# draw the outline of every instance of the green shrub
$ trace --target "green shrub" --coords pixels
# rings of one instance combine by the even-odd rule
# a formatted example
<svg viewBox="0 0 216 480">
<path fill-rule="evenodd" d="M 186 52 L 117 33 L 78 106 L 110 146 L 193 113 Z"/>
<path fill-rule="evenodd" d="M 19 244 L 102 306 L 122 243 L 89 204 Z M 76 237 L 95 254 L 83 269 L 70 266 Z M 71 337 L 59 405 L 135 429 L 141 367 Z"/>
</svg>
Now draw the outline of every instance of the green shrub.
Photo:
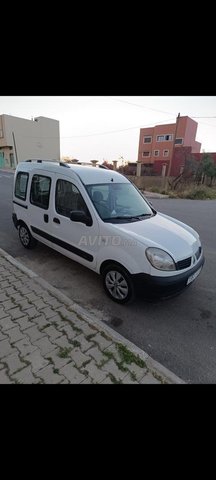
<svg viewBox="0 0 216 480">
<path fill-rule="evenodd" d="M 160 190 L 160 188 L 155 186 L 156 187 L 149 187 L 149 191 L 157 193 L 161 193 Z"/>
<path fill-rule="evenodd" d="M 169 191 L 162 189 L 157 193 L 160 193 L 166 195 L 170 195 L 170 191 Z"/>
<path fill-rule="evenodd" d="M 207 199 L 216 199 L 216 191 L 215 189 L 204 186 L 200 187 L 196 187 L 192 189 L 192 188 L 188 190 L 185 190 L 178 194 L 179 198 L 194 199 L 204 200 Z"/>
<path fill-rule="evenodd" d="M 147 188 L 147 191 L 158 193 L 166 195 L 169 195 L 169 198 L 179 198 L 204 200 L 209 199 L 216 199 L 216 188 L 214 187 L 210 187 L 203 185 L 199 187 L 194 185 L 194 186 L 189 185 L 191 186 L 188 186 L 184 189 L 180 191 L 168 190 L 168 191 L 163 188 L 155 187 L 152 186 Z"/>
</svg>

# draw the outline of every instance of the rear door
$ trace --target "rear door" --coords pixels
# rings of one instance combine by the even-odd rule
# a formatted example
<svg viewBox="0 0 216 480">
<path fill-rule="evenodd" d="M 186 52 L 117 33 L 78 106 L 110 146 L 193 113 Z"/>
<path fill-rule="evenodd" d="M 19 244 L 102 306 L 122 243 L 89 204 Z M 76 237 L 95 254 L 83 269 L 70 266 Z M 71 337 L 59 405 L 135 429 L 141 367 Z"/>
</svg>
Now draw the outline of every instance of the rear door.
<svg viewBox="0 0 216 480">
<path fill-rule="evenodd" d="M 31 230 L 34 237 L 52 247 L 50 240 L 50 236 L 52 232 L 52 228 L 51 213 L 52 213 L 51 204 L 52 191 L 54 186 L 54 174 L 46 171 L 38 170 L 34 170 L 34 173 L 32 173 L 30 181 L 30 188 L 28 210 L 28 224 Z"/>
</svg>

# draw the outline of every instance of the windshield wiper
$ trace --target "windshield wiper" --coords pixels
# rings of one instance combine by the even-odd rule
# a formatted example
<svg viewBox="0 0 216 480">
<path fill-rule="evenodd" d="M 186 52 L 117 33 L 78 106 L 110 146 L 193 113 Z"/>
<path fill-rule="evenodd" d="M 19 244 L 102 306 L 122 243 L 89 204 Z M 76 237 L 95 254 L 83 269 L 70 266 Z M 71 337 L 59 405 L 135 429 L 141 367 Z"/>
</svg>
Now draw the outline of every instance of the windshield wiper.
<svg viewBox="0 0 216 480">
<path fill-rule="evenodd" d="M 105 218 L 102 220 L 106 221 L 115 220 L 121 220 L 125 219 L 126 220 L 134 218 L 133 216 L 115 216 L 111 217 Z"/>
<path fill-rule="evenodd" d="M 144 214 L 128 216 L 118 216 L 106 218 L 102 219 L 105 221 L 120 220 L 129 220 L 133 221 L 140 220 L 144 217 L 150 217 L 154 215 L 151 213 L 148 214 Z"/>
<path fill-rule="evenodd" d="M 134 220 L 142 220 L 145 216 L 145 218 L 147 217 L 151 217 L 154 215 L 150 213 L 148 214 L 143 214 L 129 217 Z"/>
<path fill-rule="evenodd" d="M 142 213 L 144 214 L 137 215 L 136 218 L 144 217 L 148 216 L 152 216 L 154 214 L 152 213 Z"/>
</svg>

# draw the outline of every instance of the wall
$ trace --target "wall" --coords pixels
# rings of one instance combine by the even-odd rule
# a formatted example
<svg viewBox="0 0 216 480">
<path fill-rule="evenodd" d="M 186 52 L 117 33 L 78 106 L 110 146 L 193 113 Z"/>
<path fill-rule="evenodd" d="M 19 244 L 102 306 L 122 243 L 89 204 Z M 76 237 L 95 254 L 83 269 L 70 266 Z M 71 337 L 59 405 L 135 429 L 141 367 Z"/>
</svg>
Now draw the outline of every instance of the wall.
<svg viewBox="0 0 216 480">
<path fill-rule="evenodd" d="M 144 136 L 154 136 L 154 128 L 150 127 L 152 128 L 146 128 L 140 129 L 139 145 L 138 150 L 138 162 L 149 163 L 153 163 L 153 159 L 152 161 L 150 156 L 146 158 L 142 157 L 142 152 L 146 150 L 147 151 L 151 151 L 152 147 L 152 143 L 148 144 L 143 144 Z"/>
<path fill-rule="evenodd" d="M 183 146 L 192 146 L 192 152 L 200 152 L 201 144 L 195 140 L 197 128 L 198 124 L 194 120 L 187 116 L 179 117 L 177 128 L 177 132 L 176 129 L 176 124 L 171 124 L 157 125 L 153 128 L 146 128 L 140 129 L 139 149 L 138 154 L 138 161 L 144 163 L 151 164 L 153 163 L 155 167 L 154 169 L 159 175 L 162 170 L 163 163 L 167 163 L 172 157 L 173 149 L 173 141 L 169 141 L 159 142 L 156 141 L 157 135 L 172 134 L 174 138 L 176 132 L 176 137 L 177 138 L 183 138 Z M 152 135 L 152 143 L 143 144 L 143 139 L 145 135 Z M 142 157 L 142 152 L 145 150 L 151 153 L 151 157 Z M 169 152 L 168 156 L 164 157 L 163 152 L 164 150 L 168 150 Z M 159 150 L 159 155 L 155 157 L 154 154 L 154 150 Z M 176 148 L 181 148 L 181 146 L 176 145 Z M 159 166 L 158 161 L 162 162 Z"/>
<path fill-rule="evenodd" d="M 165 180 L 163 177 L 159 176 L 144 176 L 140 177 L 128 175 L 126 177 L 131 181 L 139 188 L 144 190 L 148 190 L 148 188 L 153 187 L 163 188 L 164 186 Z M 172 180 L 172 177 L 169 178 Z"/>
<path fill-rule="evenodd" d="M 11 167 L 10 162 L 10 154 L 13 153 L 13 149 L 12 151 L 9 147 L 3 147 L 5 148 L 1 148 L 0 152 L 3 154 L 4 158 L 4 166 L 8 168 L 9 167 Z"/>
<path fill-rule="evenodd" d="M 200 153 L 195 153 L 194 155 L 193 153 L 193 158 L 200 162 L 202 158 L 202 155 L 204 154 Z M 209 155 L 210 155 L 212 159 L 213 159 L 215 164 L 216 164 L 216 153 L 214 152 L 204 152 Z"/>
<path fill-rule="evenodd" d="M 60 144 L 59 121 L 43 117 L 39 117 L 34 120 L 29 120 L 7 115 L 2 115 L 4 122 L 4 134 L 5 132 L 4 143 L 8 146 L 12 146 L 16 161 L 16 152 L 17 154 L 18 162 L 28 160 L 26 159 L 60 160 Z M 16 151 L 14 147 L 14 138 L 15 139 Z"/>
<path fill-rule="evenodd" d="M 192 153 L 198 153 L 200 152 L 201 144 L 195 140 L 197 129 L 198 124 L 195 121 L 188 117 L 187 120 L 187 126 L 185 134 L 184 145 L 185 146 L 191 146 L 192 148 Z"/>
<path fill-rule="evenodd" d="M 3 133 L 4 135 L 3 128 L 3 123 L 2 116 L 0 116 L 0 148 L 3 144 Z"/>
<path fill-rule="evenodd" d="M 154 158 L 154 162 L 156 161 L 160 161 L 161 163 L 161 170 L 162 168 L 162 164 L 165 163 L 170 160 L 171 156 L 172 156 L 173 144 L 173 140 L 171 141 L 167 141 L 157 142 L 156 140 L 158 135 L 172 134 L 174 138 L 174 136 L 176 125 L 177 124 L 169 124 L 165 125 L 160 125 L 155 127 L 154 138 L 153 137 L 152 150 L 152 156 L 154 150 L 159 150 L 159 155 L 156 157 L 152 157 Z M 169 151 L 168 156 L 164 156 L 163 154 L 164 150 L 168 150 Z"/>
</svg>

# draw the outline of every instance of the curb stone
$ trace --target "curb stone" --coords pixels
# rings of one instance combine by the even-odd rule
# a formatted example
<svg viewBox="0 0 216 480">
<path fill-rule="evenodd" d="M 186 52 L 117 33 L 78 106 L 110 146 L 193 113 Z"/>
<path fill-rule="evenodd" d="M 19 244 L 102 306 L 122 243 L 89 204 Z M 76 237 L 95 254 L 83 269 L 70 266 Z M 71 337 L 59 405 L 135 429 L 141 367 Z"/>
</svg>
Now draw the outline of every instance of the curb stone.
<svg viewBox="0 0 216 480">
<path fill-rule="evenodd" d="M 141 191 L 146 198 L 159 199 L 164 199 L 169 198 L 169 195 L 161 194 L 154 192 L 144 191 L 146 190 L 142 191 L 144 190 Z"/>
<path fill-rule="evenodd" d="M 0 247 L 0 255 L 10 262 L 12 265 L 16 267 L 31 278 L 42 287 L 48 291 L 60 301 L 64 303 L 73 312 L 84 319 L 89 324 L 96 327 L 99 332 L 106 333 L 113 341 L 121 344 L 128 348 L 132 353 L 139 356 L 145 363 L 147 368 L 160 383 L 185 384 L 184 381 L 172 372 L 149 356 L 147 353 L 125 338 L 120 334 L 112 329 L 107 325 L 72 300 L 34 272 L 23 265 L 2 249 Z"/>
</svg>

